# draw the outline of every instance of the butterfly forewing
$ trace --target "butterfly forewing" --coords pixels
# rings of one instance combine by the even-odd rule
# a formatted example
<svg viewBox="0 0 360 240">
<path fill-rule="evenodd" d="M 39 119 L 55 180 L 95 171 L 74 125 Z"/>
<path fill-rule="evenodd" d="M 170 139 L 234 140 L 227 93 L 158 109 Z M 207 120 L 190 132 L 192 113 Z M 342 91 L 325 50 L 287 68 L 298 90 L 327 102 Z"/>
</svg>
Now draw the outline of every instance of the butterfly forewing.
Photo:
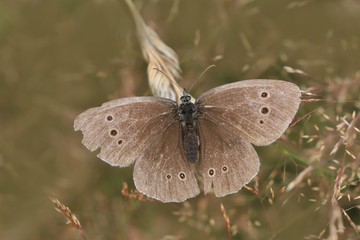
<svg viewBox="0 0 360 240">
<path fill-rule="evenodd" d="M 300 102 L 301 91 L 295 84 L 278 80 L 246 80 L 228 84 L 209 90 L 199 97 L 196 103 L 198 110 L 202 113 L 202 117 L 210 119 L 218 124 L 239 135 L 243 140 L 248 141 L 256 145 L 266 145 L 271 143 L 280 137 L 288 127 L 297 112 Z"/>
<path fill-rule="evenodd" d="M 120 99 L 108 102 L 99 107 L 92 108 L 79 115 L 76 119 L 74 125 L 75 130 L 81 130 L 84 136 L 82 143 L 91 151 L 101 148 L 98 157 L 112 165 L 124 167 L 129 165 L 135 161 L 149 145 L 150 142 L 162 137 L 159 133 L 164 132 L 169 124 L 173 123 L 174 115 L 174 108 L 176 108 L 176 103 L 168 99 L 153 97 L 134 97 Z"/>
<path fill-rule="evenodd" d="M 199 118 L 199 133 L 201 145 L 200 148 L 200 164 L 199 169 L 204 181 L 204 190 L 205 194 L 212 190 L 217 197 L 224 196 L 228 194 L 237 192 L 257 174 L 260 165 L 258 157 L 252 145 L 244 140 L 240 136 L 233 133 L 227 128 L 211 119 L 205 117 L 203 118 Z"/>
<path fill-rule="evenodd" d="M 135 185 L 138 190 L 146 195 L 164 202 L 181 202 L 187 199 L 198 195 L 200 191 L 193 170 L 194 165 L 189 162 L 186 158 L 183 148 L 181 132 L 179 123 L 171 125 L 164 131 L 159 134 L 160 136 L 152 141 L 148 149 L 145 150 L 143 155 L 135 162 L 134 173 L 134 179 Z"/>
</svg>

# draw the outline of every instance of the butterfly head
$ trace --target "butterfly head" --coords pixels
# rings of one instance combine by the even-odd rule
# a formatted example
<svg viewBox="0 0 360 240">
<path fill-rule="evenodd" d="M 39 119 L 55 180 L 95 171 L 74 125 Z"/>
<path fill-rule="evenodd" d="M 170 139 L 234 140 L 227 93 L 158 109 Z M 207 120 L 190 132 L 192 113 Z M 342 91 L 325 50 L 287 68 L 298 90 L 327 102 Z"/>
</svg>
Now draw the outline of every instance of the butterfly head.
<svg viewBox="0 0 360 240">
<path fill-rule="evenodd" d="M 191 102 L 192 97 L 191 97 L 185 90 L 183 94 L 180 98 L 181 103 L 180 104 L 177 109 L 177 111 L 181 120 L 182 121 L 193 124 L 192 123 L 197 112 L 197 109 L 194 103 Z"/>
<path fill-rule="evenodd" d="M 182 103 L 187 103 L 191 102 L 191 97 L 188 93 L 184 91 L 183 95 L 180 97 L 181 104 Z"/>
</svg>

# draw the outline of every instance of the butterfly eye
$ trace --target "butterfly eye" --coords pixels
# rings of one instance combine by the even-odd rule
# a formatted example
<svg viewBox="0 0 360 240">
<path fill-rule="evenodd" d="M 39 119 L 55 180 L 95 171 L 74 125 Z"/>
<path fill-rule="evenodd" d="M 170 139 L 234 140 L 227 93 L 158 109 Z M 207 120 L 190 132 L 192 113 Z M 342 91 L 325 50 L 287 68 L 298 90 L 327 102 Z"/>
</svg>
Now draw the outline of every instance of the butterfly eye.
<svg viewBox="0 0 360 240">
<path fill-rule="evenodd" d="M 259 124 L 264 124 L 264 122 L 265 121 L 261 120 L 260 119 Z"/>
<path fill-rule="evenodd" d="M 268 92 L 262 92 L 261 95 L 262 98 L 267 98 L 269 96 Z"/>
<path fill-rule="evenodd" d="M 208 170 L 208 174 L 211 178 L 212 177 L 215 175 L 215 169 L 211 168 Z"/>
<path fill-rule="evenodd" d="M 114 129 L 110 131 L 110 135 L 112 136 L 116 136 L 118 132 L 116 132 L 118 131 Z"/>
<path fill-rule="evenodd" d="M 167 174 L 166 177 L 167 180 L 169 180 L 173 177 L 172 176 L 171 174 Z"/>
<path fill-rule="evenodd" d="M 123 140 L 121 139 L 117 141 L 118 145 L 121 145 L 123 142 Z"/>
<path fill-rule="evenodd" d="M 265 107 L 262 107 L 261 109 L 261 113 L 264 114 L 268 114 L 269 112 L 269 108 Z"/>
<path fill-rule="evenodd" d="M 186 174 L 184 172 L 180 172 L 178 176 L 180 179 L 180 180 L 184 181 L 186 178 Z"/>
<path fill-rule="evenodd" d="M 222 171 L 224 173 L 228 172 L 228 168 L 225 164 L 224 167 L 223 165 L 221 169 Z"/>
<path fill-rule="evenodd" d="M 113 120 L 113 116 L 110 115 L 106 117 L 106 121 L 108 121 L 109 122 Z"/>
</svg>

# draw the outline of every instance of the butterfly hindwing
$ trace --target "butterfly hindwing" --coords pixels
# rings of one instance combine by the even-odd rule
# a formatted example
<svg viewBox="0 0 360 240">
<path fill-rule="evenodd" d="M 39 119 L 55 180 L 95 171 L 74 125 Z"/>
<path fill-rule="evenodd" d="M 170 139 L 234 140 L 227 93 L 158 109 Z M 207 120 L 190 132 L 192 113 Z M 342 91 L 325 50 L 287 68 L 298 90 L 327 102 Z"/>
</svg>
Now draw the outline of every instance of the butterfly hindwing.
<svg viewBox="0 0 360 240">
<path fill-rule="evenodd" d="M 194 165 L 187 160 L 184 153 L 180 128 L 180 124 L 177 122 L 172 124 L 155 139 L 141 157 L 135 162 L 134 173 L 134 179 L 135 185 L 138 190 L 146 195 L 164 202 L 181 202 L 187 199 L 198 195 L 200 191 L 194 173 Z"/>
<path fill-rule="evenodd" d="M 205 117 L 199 119 L 199 135 L 201 144 L 200 147 L 200 159 L 199 170 L 204 182 L 204 190 L 205 194 L 212 190 L 217 197 L 225 196 L 226 195 L 237 192 L 257 174 L 260 164 L 257 153 L 251 144 L 232 132 L 212 120 Z"/>
</svg>

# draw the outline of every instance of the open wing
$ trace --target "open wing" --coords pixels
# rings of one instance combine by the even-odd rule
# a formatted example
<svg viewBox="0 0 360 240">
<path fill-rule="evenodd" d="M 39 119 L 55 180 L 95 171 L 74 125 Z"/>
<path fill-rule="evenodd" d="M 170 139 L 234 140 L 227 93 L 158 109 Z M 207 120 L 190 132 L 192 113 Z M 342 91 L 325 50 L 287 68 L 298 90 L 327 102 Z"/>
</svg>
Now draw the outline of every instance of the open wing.
<svg viewBox="0 0 360 240">
<path fill-rule="evenodd" d="M 176 105 L 174 101 L 163 98 L 153 97 L 132 97 L 130 98 L 123 98 L 105 103 L 99 107 L 91 108 L 81 114 L 75 119 L 74 126 L 75 131 L 81 130 L 84 136 L 82 143 L 91 151 L 101 148 L 98 157 L 111 165 L 123 167 L 127 166 L 134 162 L 143 152 L 147 147 L 149 142 L 161 137 L 161 133 L 165 130 L 168 125 L 173 122 L 174 114 L 172 112 Z"/>
<path fill-rule="evenodd" d="M 91 151 L 101 148 L 98 157 L 111 165 L 116 166 L 125 167 L 136 161 L 134 171 L 134 181 L 137 188 L 141 193 L 164 202 L 180 202 L 195 196 L 199 193 L 199 188 L 192 169 L 190 165 L 187 161 L 182 149 L 182 139 L 180 135 L 180 123 L 174 120 L 176 113 L 173 109 L 177 106 L 174 101 L 163 98 L 153 97 L 135 97 L 115 100 L 103 104 L 102 106 L 90 109 L 79 115 L 76 119 L 74 125 L 75 130 L 81 130 L 84 136 L 82 143 Z"/>
<path fill-rule="evenodd" d="M 226 195 L 237 192 L 257 174 L 260 165 L 258 156 L 252 145 L 248 142 L 242 139 L 241 136 L 235 134 L 222 125 L 210 119 L 204 117 L 199 119 L 199 133 L 201 145 L 200 146 L 200 164 L 199 169 L 204 181 L 204 190 L 205 194 L 212 190 L 218 198 Z"/>
<path fill-rule="evenodd" d="M 239 135 L 245 140 L 257 145 L 267 145 L 273 142 L 283 134 L 293 119 L 299 107 L 301 93 L 299 88 L 293 83 L 277 80 L 246 80 L 228 84 L 214 88 L 206 92 L 199 97 L 196 104 L 200 112 L 202 112 L 204 118 L 210 119 Z"/>
<path fill-rule="evenodd" d="M 142 157 L 135 162 L 134 173 L 134 180 L 136 188 L 141 192 L 148 196 L 159 200 L 163 202 L 181 202 L 187 199 L 198 195 L 200 191 L 194 173 L 193 165 L 188 162 L 184 153 L 180 128 L 180 122 L 169 126 L 167 130 L 162 132 L 158 138 L 154 139 L 150 147 L 150 149 L 145 151 Z"/>
</svg>

